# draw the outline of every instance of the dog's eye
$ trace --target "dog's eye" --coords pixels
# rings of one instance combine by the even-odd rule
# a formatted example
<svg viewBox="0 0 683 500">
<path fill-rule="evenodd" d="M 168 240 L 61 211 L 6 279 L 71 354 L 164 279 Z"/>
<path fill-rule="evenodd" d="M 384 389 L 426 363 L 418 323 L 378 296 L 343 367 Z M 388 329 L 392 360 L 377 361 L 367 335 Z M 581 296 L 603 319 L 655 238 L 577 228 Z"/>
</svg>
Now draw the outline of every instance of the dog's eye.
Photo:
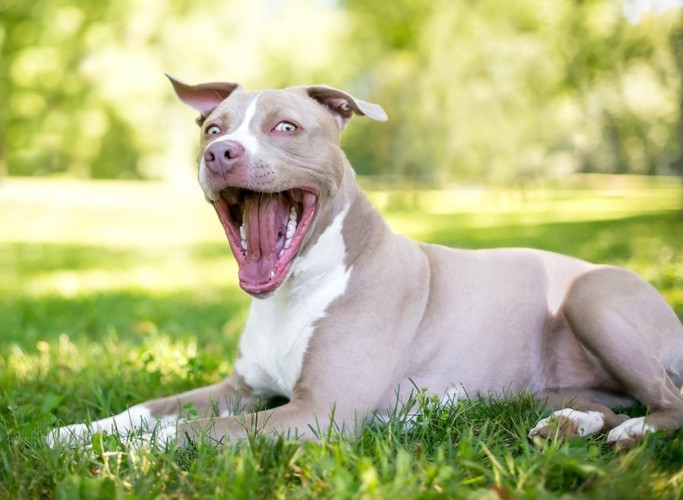
<svg viewBox="0 0 683 500">
<path fill-rule="evenodd" d="M 293 132 L 297 129 L 296 125 L 290 122 L 286 121 L 282 121 L 275 126 L 274 130 L 281 132 L 285 132 L 288 133 Z"/>
<path fill-rule="evenodd" d="M 221 128 L 216 125 L 210 125 L 205 131 L 206 134 L 209 135 L 217 135 L 221 133 Z"/>
</svg>

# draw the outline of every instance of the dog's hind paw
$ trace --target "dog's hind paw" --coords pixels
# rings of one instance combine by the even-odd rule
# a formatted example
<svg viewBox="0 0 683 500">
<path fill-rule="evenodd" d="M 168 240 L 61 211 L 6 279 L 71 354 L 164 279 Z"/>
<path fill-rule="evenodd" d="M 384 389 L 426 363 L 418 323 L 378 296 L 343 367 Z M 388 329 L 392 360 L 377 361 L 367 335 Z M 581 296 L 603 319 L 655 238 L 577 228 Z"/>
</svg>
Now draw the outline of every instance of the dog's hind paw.
<svg viewBox="0 0 683 500">
<path fill-rule="evenodd" d="M 539 437 L 548 438 L 556 435 L 559 437 L 586 436 L 600 431 L 604 425 L 604 416 L 601 412 L 593 411 L 584 412 L 571 409 L 572 408 L 565 408 L 554 412 L 551 416 L 543 419 L 538 422 L 535 427 L 531 429 L 528 435 L 529 438 Z"/>
<path fill-rule="evenodd" d="M 631 445 L 643 437 L 646 433 L 655 432 L 656 430 L 655 426 L 650 425 L 645 422 L 645 417 L 637 417 L 635 418 L 630 418 L 610 431 L 607 438 L 607 442 L 624 445 Z"/>
</svg>

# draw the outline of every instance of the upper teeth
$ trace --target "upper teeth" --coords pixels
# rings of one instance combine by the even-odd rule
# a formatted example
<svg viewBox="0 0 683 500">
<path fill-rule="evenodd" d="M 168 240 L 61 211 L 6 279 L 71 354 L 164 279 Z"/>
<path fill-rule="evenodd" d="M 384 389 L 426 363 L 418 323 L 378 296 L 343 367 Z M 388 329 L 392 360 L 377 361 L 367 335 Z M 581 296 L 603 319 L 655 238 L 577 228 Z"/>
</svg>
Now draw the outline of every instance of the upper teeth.
<svg viewBox="0 0 683 500">
<path fill-rule="evenodd" d="M 284 256 L 284 251 L 290 248 L 292 241 L 294 235 L 297 228 L 297 212 L 296 207 L 292 206 L 290 210 L 289 219 L 287 226 L 286 233 L 286 237 L 284 245 L 284 249 L 280 251 L 279 256 L 280 257 Z"/>
<path fill-rule="evenodd" d="M 297 228 L 297 211 L 296 207 L 291 207 L 285 235 L 286 237 L 284 244 L 284 248 L 279 252 L 279 257 L 283 256 L 286 249 L 291 248 L 292 240 Z M 241 247 L 246 255 L 248 248 L 246 222 L 246 214 L 243 214 L 243 223 L 239 229 L 241 241 Z"/>
<path fill-rule="evenodd" d="M 243 223 L 239 228 L 241 240 L 241 246 L 245 253 L 245 255 L 248 248 L 248 247 L 246 227 L 246 212 L 243 212 Z"/>
<path fill-rule="evenodd" d="M 290 213 L 290 219 L 287 225 L 286 238 L 290 240 L 293 236 L 297 227 L 296 217 L 296 213 L 294 213 L 296 212 Z"/>
</svg>

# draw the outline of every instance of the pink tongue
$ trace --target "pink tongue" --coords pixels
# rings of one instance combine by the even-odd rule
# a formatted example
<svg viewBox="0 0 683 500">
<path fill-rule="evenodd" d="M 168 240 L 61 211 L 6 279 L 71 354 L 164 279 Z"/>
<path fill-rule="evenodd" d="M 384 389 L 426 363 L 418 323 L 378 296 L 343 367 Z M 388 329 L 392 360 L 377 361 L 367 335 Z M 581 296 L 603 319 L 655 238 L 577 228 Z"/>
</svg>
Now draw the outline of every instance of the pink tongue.
<svg viewBox="0 0 683 500">
<path fill-rule="evenodd" d="M 240 268 L 239 273 L 240 281 L 256 284 L 265 284 L 272 278 L 278 258 L 278 253 L 281 249 L 278 245 L 278 239 L 282 240 L 279 246 L 282 247 L 285 238 L 279 238 L 279 234 L 286 226 L 289 214 L 287 205 L 282 203 L 281 196 L 255 195 L 249 197 L 245 203 L 248 252 L 245 261 Z"/>
</svg>

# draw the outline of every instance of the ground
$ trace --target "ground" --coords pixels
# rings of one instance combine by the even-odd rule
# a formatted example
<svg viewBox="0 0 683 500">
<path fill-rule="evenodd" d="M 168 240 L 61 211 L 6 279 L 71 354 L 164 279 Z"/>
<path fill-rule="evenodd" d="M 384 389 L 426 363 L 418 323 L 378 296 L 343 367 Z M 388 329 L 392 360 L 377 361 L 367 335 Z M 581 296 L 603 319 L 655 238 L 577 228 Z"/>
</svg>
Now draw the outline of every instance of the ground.
<svg viewBox="0 0 683 500">
<path fill-rule="evenodd" d="M 356 440 L 325 436 L 320 443 L 274 442 L 257 438 L 219 450 L 204 446 L 188 451 L 131 450 L 114 436 L 95 435 L 90 449 L 48 449 L 42 438 L 53 425 L 107 416 L 140 401 L 217 381 L 231 371 L 237 340 L 245 319 L 248 299 L 236 286 L 236 269 L 213 209 L 204 203 L 197 187 L 179 188 L 156 183 L 47 181 L 7 179 L 0 186 L 0 476 L 0 498 L 233 497 L 448 497 L 589 496 L 617 498 L 678 498 L 683 488 L 683 432 L 670 439 L 656 433 L 631 450 L 619 450 L 607 445 L 603 435 L 568 440 L 530 443 L 525 434 L 546 411 L 523 394 L 502 401 L 468 400 L 455 407 L 443 407 L 420 395 L 423 412 L 417 424 L 407 429 L 400 411 L 388 424 L 369 425 Z M 537 186 L 526 189 L 461 188 L 443 191 L 371 191 L 371 197 L 396 230 L 422 240 L 463 247 L 532 246 L 632 268 L 655 285 L 683 318 L 683 192 L 675 181 L 609 177 L 605 179 L 584 179 L 572 186 Z M 643 414 L 642 407 L 628 410 L 635 415 Z"/>
</svg>

